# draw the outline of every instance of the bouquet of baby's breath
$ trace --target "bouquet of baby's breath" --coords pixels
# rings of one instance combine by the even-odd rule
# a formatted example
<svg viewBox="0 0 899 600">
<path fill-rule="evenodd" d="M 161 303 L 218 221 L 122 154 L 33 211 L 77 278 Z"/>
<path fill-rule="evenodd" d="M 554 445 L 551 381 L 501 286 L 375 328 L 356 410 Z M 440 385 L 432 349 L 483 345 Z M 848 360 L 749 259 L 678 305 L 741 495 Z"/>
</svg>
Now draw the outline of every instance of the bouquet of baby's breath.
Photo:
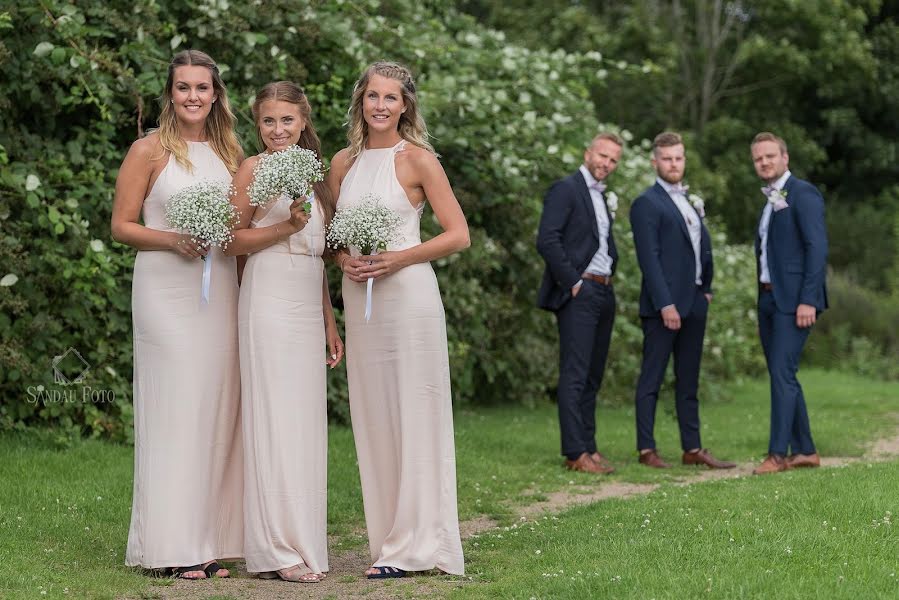
<svg viewBox="0 0 899 600">
<path fill-rule="evenodd" d="M 322 181 L 324 177 L 322 164 L 313 151 L 293 145 L 284 150 L 262 155 L 253 170 L 254 179 L 248 190 L 251 205 L 262 206 L 286 194 L 291 198 L 309 197 L 312 191 L 312 183 Z M 311 209 L 311 202 L 306 202 L 304 208 L 308 213 Z"/>
<path fill-rule="evenodd" d="M 326 238 L 329 247 L 336 250 L 342 248 L 357 248 L 363 255 L 372 255 L 386 249 L 388 244 L 402 240 L 400 229 L 402 222 L 401 216 L 388 207 L 381 205 L 379 195 L 369 193 L 364 196 L 359 203 L 352 206 L 339 208 L 331 221 Z M 364 317 L 367 322 L 372 315 L 372 292 L 374 279 L 369 278 L 367 282 L 366 300 Z"/>
<path fill-rule="evenodd" d="M 228 200 L 234 190 L 228 182 L 203 180 L 180 191 L 173 196 L 166 208 L 166 217 L 172 227 L 183 230 L 192 237 L 193 241 L 205 247 L 214 246 L 224 247 L 233 240 L 233 227 L 239 218 L 237 210 Z"/>
<path fill-rule="evenodd" d="M 356 247 L 363 255 L 370 255 L 380 250 L 386 250 L 388 244 L 401 241 L 400 227 L 403 220 L 395 211 L 381 204 L 379 196 L 369 193 L 364 196 L 359 203 L 351 206 L 338 208 L 330 224 L 327 234 L 327 245 L 333 249 Z"/>
</svg>

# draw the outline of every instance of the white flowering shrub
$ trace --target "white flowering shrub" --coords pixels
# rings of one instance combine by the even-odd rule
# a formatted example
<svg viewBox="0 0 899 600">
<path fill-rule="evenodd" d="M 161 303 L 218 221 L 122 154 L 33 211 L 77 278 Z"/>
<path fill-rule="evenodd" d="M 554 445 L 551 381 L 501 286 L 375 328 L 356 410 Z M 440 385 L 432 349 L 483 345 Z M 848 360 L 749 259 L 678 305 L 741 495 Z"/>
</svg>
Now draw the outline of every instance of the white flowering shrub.
<svg viewBox="0 0 899 600">
<path fill-rule="evenodd" d="M 0 12 L 0 64 L 8 85 L 0 86 L 0 256 L 0 396 L 0 428 L 24 424 L 47 424 L 62 432 L 129 440 L 131 433 L 131 278 L 134 250 L 110 241 L 109 224 L 118 167 L 132 141 L 156 123 L 168 59 L 184 48 L 201 48 L 218 61 L 247 155 L 258 153 L 250 108 L 256 92 L 269 81 L 289 79 L 304 87 L 313 109 L 312 119 L 328 157 L 345 145 L 345 121 L 352 85 L 366 63 L 387 59 L 406 63 L 414 70 L 422 108 L 441 160 L 469 222 L 472 245 L 467 251 L 435 262 L 446 311 L 454 396 L 460 403 L 533 403 L 548 398 L 557 378 L 557 331 L 551 314 L 535 309 L 535 296 L 543 264 L 534 247 L 545 188 L 577 168 L 587 144 L 605 116 L 604 105 L 621 101 L 618 90 L 605 87 L 614 74 L 641 70 L 596 51 L 580 54 L 522 48 L 458 11 L 449 0 L 422 3 L 409 0 L 299 3 L 288 0 L 242 3 L 202 0 L 188 10 L 174 0 L 109 3 L 45 0 L 40 3 L 11 3 Z M 732 200 L 721 196 L 725 186 L 693 181 L 704 195 L 715 242 L 717 294 L 711 309 L 703 368 L 703 384 L 759 370 L 761 353 L 755 338 L 752 250 L 725 245 L 714 215 Z M 641 334 L 635 308 L 640 284 L 626 215 L 631 201 L 652 179 L 646 144 L 619 130 L 627 143 L 621 165 L 608 184 L 620 199 L 614 229 L 621 257 L 615 284 L 619 307 L 602 401 L 630 403 L 639 362 Z M 49 361 L 69 347 L 77 348 L 92 366 L 87 385 L 115 392 L 114 402 L 32 404 L 23 389 L 36 384 L 48 385 Z M 340 367 L 328 373 L 329 407 L 332 417 L 347 418 L 345 372 Z M 423 217 L 424 238 L 440 231 L 432 212 Z M 339 276 L 332 266 L 331 289 L 340 318 Z M 46 98 L 39 120 L 34 118 L 34 98 Z M 259 200 L 282 188 L 273 182 Z M 314 180 L 301 175 L 287 178 L 299 182 Z"/>
</svg>

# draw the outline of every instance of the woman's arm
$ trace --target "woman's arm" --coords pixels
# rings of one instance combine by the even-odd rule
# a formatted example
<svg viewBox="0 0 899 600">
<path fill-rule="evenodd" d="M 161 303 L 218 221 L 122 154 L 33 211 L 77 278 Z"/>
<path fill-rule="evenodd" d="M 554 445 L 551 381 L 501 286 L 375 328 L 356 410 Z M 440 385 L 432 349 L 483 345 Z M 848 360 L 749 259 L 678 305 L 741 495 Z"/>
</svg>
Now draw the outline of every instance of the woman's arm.
<svg viewBox="0 0 899 600">
<path fill-rule="evenodd" d="M 397 168 L 398 178 L 405 188 L 421 188 L 423 196 L 427 198 L 444 232 L 423 243 L 401 251 L 388 251 L 372 256 L 361 257 L 350 266 L 351 272 L 358 263 L 362 263 L 353 274 L 361 280 L 379 277 L 393 273 L 406 266 L 431 261 L 455 253 L 470 246 L 469 232 L 466 219 L 453 192 L 442 166 L 436 156 L 426 150 L 410 145 L 403 169 Z"/>
<path fill-rule="evenodd" d="M 142 207 L 154 169 L 159 168 L 159 160 L 152 160 L 153 153 L 158 153 L 159 146 L 157 137 L 153 135 L 133 142 L 120 168 L 116 181 L 115 196 L 111 220 L 111 233 L 114 240 L 140 250 L 172 250 L 186 257 L 197 258 L 206 254 L 207 250 L 191 240 L 191 236 L 182 234 L 151 229 L 139 223 Z"/>
<path fill-rule="evenodd" d="M 234 178 L 233 184 L 236 190 L 236 194 L 231 203 L 238 209 L 239 218 L 234 231 L 234 239 L 224 250 L 225 254 L 231 256 L 243 255 L 262 250 L 303 229 L 308 221 L 309 216 L 303 209 L 304 200 L 295 200 L 290 207 L 290 218 L 286 220 L 261 228 L 249 228 L 256 207 L 250 204 L 248 189 L 253 179 L 253 170 L 259 159 L 258 157 L 251 157 L 243 162 Z"/>
<path fill-rule="evenodd" d="M 344 347 L 337 328 L 336 320 L 330 298 L 327 276 L 327 272 L 323 269 L 322 283 L 323 287 L 322 292 L 322 304 L 328 350 L 328 357 L 325 363 L 332 369 L 336 367 L 342 359 L 344 352 Z"/>
<path fill-rule="evenodd" d="M 348 148 L 343 148 L 331 159 L 330 168 L 326 181 L 332 196 L 336 202 L 339 198 L 340 189 L 343 179 L 348 171 L 350 164 Z M 353 264 L 353 261 L 359 261 L 355 259 L 345 250 L 340 250 L 333 253 L 333 259 L 339 267 L 351 280 L 364 283 L 365 279 L 357 279 L 351 274 L 352 269 L 348 270 L 347 267 Z M 357 263 L 361 266 L 361 262 Z"/>
</svg>

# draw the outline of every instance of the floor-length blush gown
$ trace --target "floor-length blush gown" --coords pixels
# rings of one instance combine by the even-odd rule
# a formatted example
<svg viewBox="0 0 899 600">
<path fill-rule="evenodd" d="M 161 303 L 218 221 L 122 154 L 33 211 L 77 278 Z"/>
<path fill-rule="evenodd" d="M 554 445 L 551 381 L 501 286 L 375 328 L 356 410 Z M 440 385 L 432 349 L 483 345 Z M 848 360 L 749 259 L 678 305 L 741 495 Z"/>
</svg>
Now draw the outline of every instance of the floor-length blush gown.
<svg viewBox="0 0 899 600">
<path fill-rule="evenodd" d="M 313 200 L 311 217 L 304 229 L 250 256 L 244 269 L 239 302 L 239 327 L 242 394 L 242 413 L 245 453 L 245 555 L 248 572 L 265 572 L 300 565 L 302 574 L 328 572 L 326 524 L 327 520 L 327 467 L 326 340 L 322 308 L 324 232 L 319 204 Z M 290 198 L 284 196 L 258 211 L 251 227 L 263 227 L 289 219 Z"/>
<path fill-rule="evenodd" d="M 172 251 L 139 251 L 135 259 L 132 292 L 134 355 L 134 405 L 135 457 L 132 513 L 125 564 L 150 568 L 189 566 L 213 559 L 235 558 L 243 556 L 242 492 L 243 472 L 240 421 L 240 390 L 237 333 L 237 307 L 238 291 L 235 258 L 225 256 L 219 248 L 211 248 L 206 260 L 212 261 L 209 302 L 204 304 L 201 295 L 204 260 L 183 257 Z M 171 156 L 143 204 L 143 222 L 148 228 L 170 231 L 164 208 L 175 193 L 202 180 L 231 181 L 231 174 L 207 143 L 187 142 L 192 173 Z"/>
<path fill-rule="evenodd" d="M 456 473 L 448 352 L 444 311 L 436 277 L 430 263 L 419 263 L 374 281 L 371 319 L 364 321 L 366 285 L 343 278 L 350 405 L 373 566 L 390 566 L 413 572 L 438 568 L 447 573 L 464 574 L 464 564 L 457 514 Z M 403 240 L 387 248 L 395 251 L 420 244 L 420 210 L 413 207 L 396 177 L 394 156 L 404 148 L 404 141 L 391 148 L 362 150 L 341 184 L 338 207 L 354 205 L 367 193 L 375 194 L 402 217 Z"/>
</svg>

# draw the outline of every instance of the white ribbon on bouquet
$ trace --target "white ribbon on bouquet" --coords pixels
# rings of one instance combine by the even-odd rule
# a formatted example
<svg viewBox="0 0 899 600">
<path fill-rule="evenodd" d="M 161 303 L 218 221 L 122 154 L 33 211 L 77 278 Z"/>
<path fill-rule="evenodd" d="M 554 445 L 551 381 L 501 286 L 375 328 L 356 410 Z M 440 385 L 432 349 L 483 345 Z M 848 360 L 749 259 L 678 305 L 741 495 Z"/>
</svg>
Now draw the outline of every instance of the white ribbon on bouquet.
<svg viewBox="0 0 899 600">
<path fill-rule="evenodd" d="M 367 281 L 366 301 L 365 308 L 365 314 L 364 316 L 367 323 L 369 321 L 372 313 L 372 298 L 374 278 L 370 277 Z M 378 250 L 376 247 L 371 254 L 374 255 L 378 254 Z"/>
<path fill-rule="evenodd" d="M 204 264 L 202 278 L 202 286 L 201 288 L 202 304 L 209 304 L 209 298 L 211 282 L 211 278 L 212 258 L 209 252 L 203 259 Z"/>
</svg>

